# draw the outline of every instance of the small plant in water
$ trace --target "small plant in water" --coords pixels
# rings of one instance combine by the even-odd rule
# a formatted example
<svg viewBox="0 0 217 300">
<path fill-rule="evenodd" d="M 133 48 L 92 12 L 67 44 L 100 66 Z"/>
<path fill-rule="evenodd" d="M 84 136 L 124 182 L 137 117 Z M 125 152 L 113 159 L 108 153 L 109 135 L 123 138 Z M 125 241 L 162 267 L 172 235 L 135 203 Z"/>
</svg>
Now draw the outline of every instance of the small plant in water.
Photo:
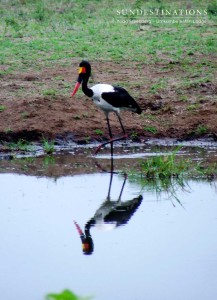
<svg viewBox="0 0 217 300">
<path fill-rule="evenodd" d="M 135 141 L 139 140 L 139 136 L 138 136 L 137 132 L 132 132 L 130 136 L 133 141 Z"/>
<path fill-rule="evenodd" d="M 188 170 L 188 163 L 185 161 L 181 160 L 177 161 L 176 158 L 177 153 L 180 149 L 180 147 L 176 148 L 171 154 L 167 155 L 156 155 L 146 160 L 142 161 L 141 166 L 142 173 L 148 178 L 163 178 L 178 177 Z"/>
<path fill-rule="evenodd" d="M 46 154 L 50 155 L 51 153 L 52 155 L 55 149 L 54 145 L 54 141 L 49 142 L 48 140 L 43 140 L 43 148 L 46 153 Z"/>
<path fill-rule="evenodd" d="M 165 155 L 159 155 L 158 153 L 154 156 L 146 160 L 142 160 L 140 164 L 141 172 L 136 171 L 132 171 L 128 177 L 130 181 L 135 181 L 141 185 L 142 189 L 145 189 L 149 191 L 155 191 L 158 197 L 162 192 L 166 192 L 171 200 L 175 198 L 180 205 L 181 203 L 177 196 L 176 197 L 176 192 L 179 188 L 184 189 L 187 184 L 185 180 L 189 165 L 187 161 L 182 159 L 177 159 L 177 153 L 181 147 L 177 147 L 171 154 Z"/>
<path fill-rule="evenodd" d="M 56 161 L 54 156 L 46 156 L 45 158 L 44 156 L 43 162 L 43 166 L 44 168 L 48 167 L 52 165 L 55 165 Z"/>
</svg>

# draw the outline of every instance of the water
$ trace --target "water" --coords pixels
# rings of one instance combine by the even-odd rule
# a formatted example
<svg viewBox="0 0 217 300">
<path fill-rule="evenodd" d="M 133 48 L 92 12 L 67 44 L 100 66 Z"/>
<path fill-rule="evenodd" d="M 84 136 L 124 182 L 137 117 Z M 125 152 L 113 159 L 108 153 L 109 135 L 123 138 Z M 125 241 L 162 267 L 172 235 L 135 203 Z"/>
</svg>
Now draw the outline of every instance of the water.
<svg viewBox="0 0 217 300">
<path fill-rule="evenodd" d="M 0 216 L 1 221 L 0 232 L 1 245 L 0 254 L 0 263 L 1 267 L 0 280 L 1 298 L 5 300 L 33 300 L 44 299 L 48 293 L 58 293 L 68 288 L 80 296 L 91 296 L 97 300 L 121 299 L 126 300 L 139 299 L 160 300 L 193 300 L 215 299 L 217 295 L 216 279 L 217 275 L 217 182 L 195 181 L 189 181 L 185 189 L 178 189 L 175 194 L 181 203 L 173 199 L 169 199 L 167 192 L 161 193 L 160 197 L 153 191 L 142 190 L 140 185 L 131 181 L 120 174 L 114 174 L 111 183 L 111 174 L 96 170 L 89 174 L 85 173 L 54 177 L 20 175 L 12 173 L 0 174 L 1 189 Z M 121 199 L 123 204 L 142 195 L 143 199 L 125 225 L 115 227 L 115 221 L 106 226 L 99 225 L 91 227 L 90 232 L 94 245 L 94 249 L 92 255 L 83 255 L 81 239 L 75 226 L 74 220 L 84 232 L 85 224 L 92 219 L 107 198 L 110 186 L 110 198 L 115 206 L 122 190 Z"/>
</svg>

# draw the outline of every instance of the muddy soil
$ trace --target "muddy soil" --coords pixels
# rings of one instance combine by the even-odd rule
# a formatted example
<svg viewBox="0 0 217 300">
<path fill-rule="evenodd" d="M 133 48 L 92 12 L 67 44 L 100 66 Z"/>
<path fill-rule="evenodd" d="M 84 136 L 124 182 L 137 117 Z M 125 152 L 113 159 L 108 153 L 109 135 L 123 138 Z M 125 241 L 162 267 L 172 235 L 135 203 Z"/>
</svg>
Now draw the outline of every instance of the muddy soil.
<svg viewBox="0 0 217 300">
<path fill-rule="evenodd" d="M 124 86 L 136 100 L 143 110 L 142 116 L 127 112 L 122 113 L 123 122 L 130 138 L 134 140 L 144 140 L 151 137 L 169 137 L 179 139 L 188 139 L 202 137 L 210 137 L 217 140 L 217 100 L 216 96 L 217 88 L 217 83 L 215 78 L 211 81 L 204 82 L 195 76 L 188 78 L 178 62 L 171 61 L 153 64 L 142 64 L 138 62 L 120 63 L 102 61 L 98 62 L 91 62 L 94 75 L 89 86 L 99 82 Z M 43 139 L 53 139 L 57 138 L 79 142 L 86 142 L 107 139 L 108 135 L 104 113 L 95 107 L 94 103 L 84 95 L 81 90 L 74 98 L 69 97 L 77 79 L 78 61 L 69 66 L 65 65 L 61 66 L 57 65 L 53 67 L 17 72 L 1 75 L 0 108 L 0 141 L 16 141 L 20 139 L 35 141 Z M 115 115 L 110 114 L 112 128 L 115 135 L 121 134 L 121 129 Z M 201 77 L 204 77 L 209 68 L 205 63 Z M 194 68 L 199 62 L 200 58 L 195 58 L 195 62 L 190 67 Z M 1 69 L 7 68 L 1 65 Z"/>
</svg>

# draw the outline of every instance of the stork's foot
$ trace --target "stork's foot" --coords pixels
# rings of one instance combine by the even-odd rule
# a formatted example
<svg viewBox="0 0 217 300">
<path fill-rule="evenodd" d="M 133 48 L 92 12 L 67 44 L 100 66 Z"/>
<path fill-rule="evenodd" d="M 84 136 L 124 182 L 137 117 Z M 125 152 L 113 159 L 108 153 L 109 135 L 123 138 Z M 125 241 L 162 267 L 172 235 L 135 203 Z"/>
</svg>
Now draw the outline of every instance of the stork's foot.
<svg viewBox="0 0 217 300">
<path fill-rule="evenodd" d="M 117 138 L 110 139 L 110 140 L 99 145 L 95 151 L 95 155 L 99 152 L 102 147 L 108 144 L 112 144 L 111 143 L 125 139 L 125 141 L 128 137 L 128 136 L 126 133 L 124 136 Z"/>
</svg>

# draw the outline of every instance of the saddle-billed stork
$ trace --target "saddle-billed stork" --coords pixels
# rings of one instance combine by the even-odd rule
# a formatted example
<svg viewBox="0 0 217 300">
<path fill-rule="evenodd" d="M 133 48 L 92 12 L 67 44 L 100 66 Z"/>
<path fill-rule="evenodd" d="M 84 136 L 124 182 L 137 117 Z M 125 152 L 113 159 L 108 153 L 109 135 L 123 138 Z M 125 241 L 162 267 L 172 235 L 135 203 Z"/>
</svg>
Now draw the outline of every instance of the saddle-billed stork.
<svg viewBox="0 0 217 300">
<path fill-rule="evenodd" d="M 109 141 L 102 144 L 98 147 L 95 153 L 99 151 L 101 147 L 109 143 L 113 144 L 114 141 L 117 141 L 128 138 L 121 120 L 120 115 L 121 110 L 130 111 L 135 112 L 133 113 L 141 114 L 142 110 L 133 98 L 129 94 L 123 87 L 113 86 L 109 84 L 97 84 L 89 88 L 87 84 L 89 79 L 91 75 L 91 64 L 87 61 L 83 60 L 79 65 L 79 74 L 77 82 L 71 95 L 74 96 L 82 83 L 82 90 L 86 96 L 91 97 L 93 101 L 98 107 L 104 111 L 106 118 L 110 139 Z M 123 132 L 123 136 L 118 138 L 113 138 L 113 137 L 109 120 L 109 112 L 114 112 L 117 116 L 121 126 Z"/>
</svg>

